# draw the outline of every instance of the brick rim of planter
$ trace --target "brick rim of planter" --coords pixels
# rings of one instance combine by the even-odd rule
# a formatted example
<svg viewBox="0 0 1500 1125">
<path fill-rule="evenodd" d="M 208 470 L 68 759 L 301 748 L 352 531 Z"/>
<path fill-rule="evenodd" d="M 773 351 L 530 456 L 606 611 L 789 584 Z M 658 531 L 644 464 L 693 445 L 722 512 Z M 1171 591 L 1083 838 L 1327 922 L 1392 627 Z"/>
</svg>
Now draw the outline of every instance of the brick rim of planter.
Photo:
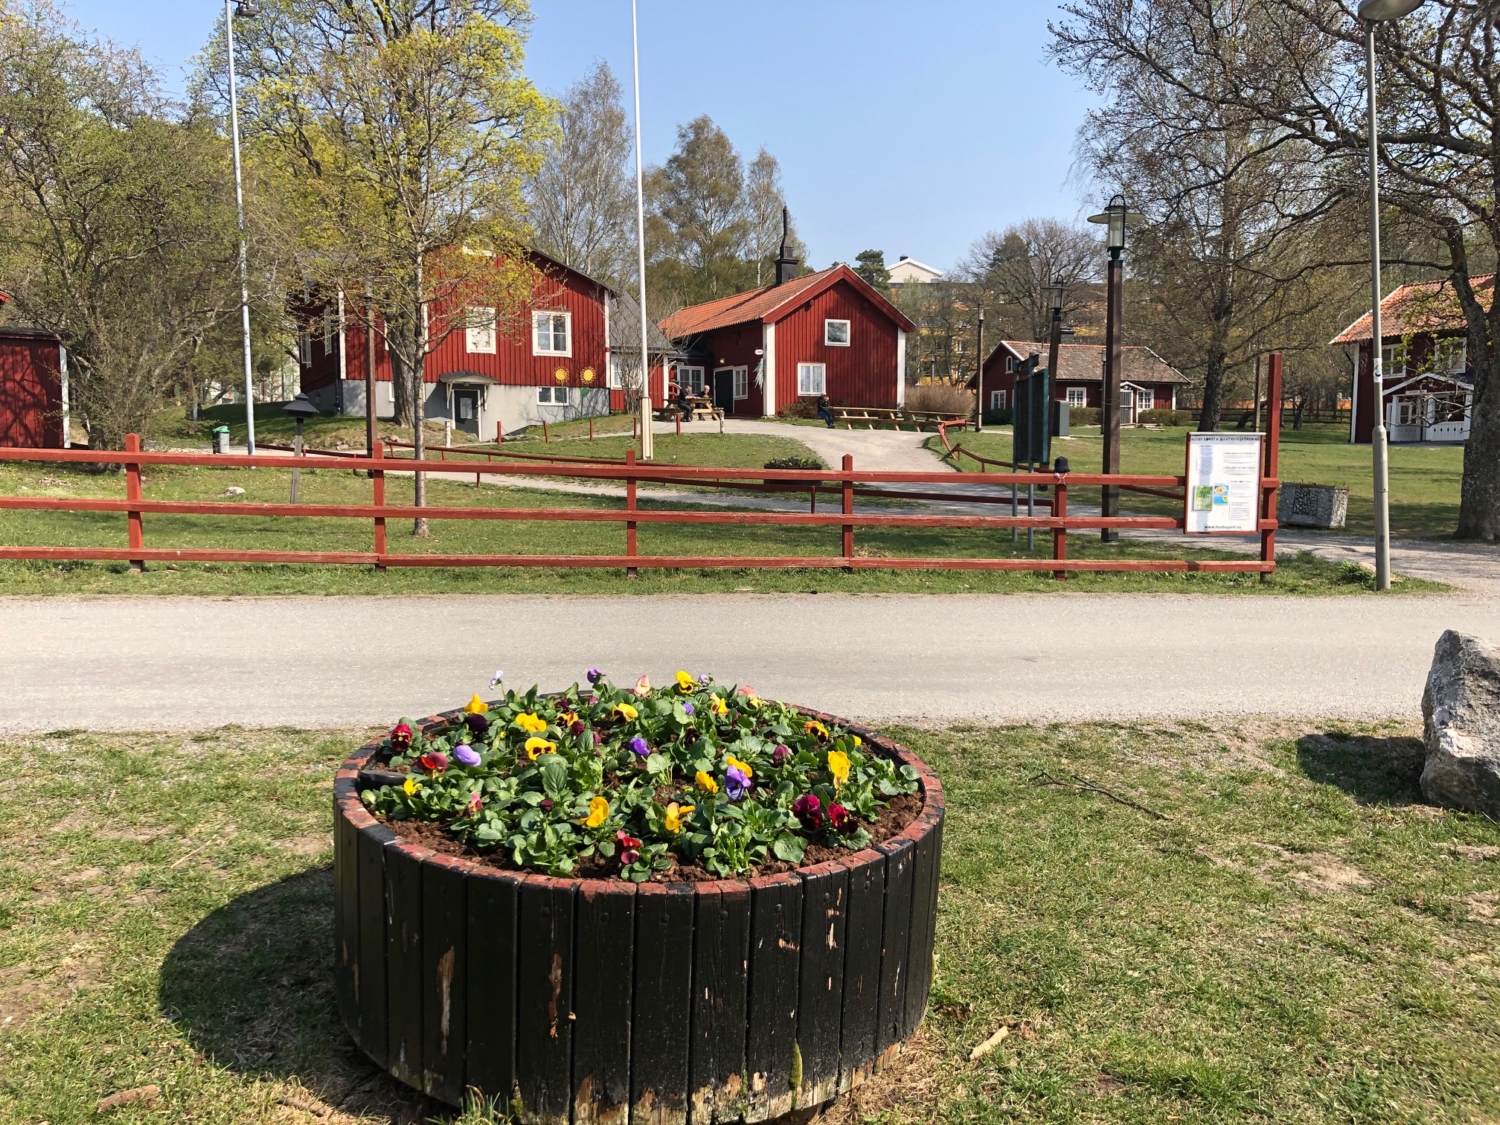
<svg viewBox="0 0 1500 1125">
<path fill-rule="evenodd" d="M 384 735 L 368 741 L 351 755 L 337 771 L 335 781 L 335 875 L 353 879 L 359 870 L 361 842 L 386 858 L 393 852 L 420 872 L 425 868 L 441 869 L 463 879 L 480 879 L 506 887 L 514 899 L 514 929 L 520 931 L 522 887 L 529 899 L 542 892 L 573 895 L 592 904 L 597 897 L 632 899 L 632 919 L 636 919 L 637 898 L 659 895 L 692 896 L 686 905 L 694 921 L 713 898 L 752 901 L 773 887 L 802 887 L 805 907 L 813 879 L 834 879 L 845 895 L 840 904 L 839 920 L 847 925 L 856 873 L 880 870 L 882 943 L 873 964 L 876 999 L 863 1001 L 876 1025 L 871 1035 L 875 1043 L 892 1039 L 885 1048 L 860 1053 L 859 1060 L 845 1059 L 844 1038 L 848 1032 L 849 998 L 837 1018 L 840 1034 L 837 1082 L 825 1073 L 818 1082 L 807 1081 L 783 1094 L 767 1093 L 764 1073 L 743 1076 L 743 1088 L 692 1093 L 686 1106 L 629 1104 L 616 1107 L 618 1111 L 594 1112 L 581 1102 L 562 1115 L 533 1112 L 521 1101 L 521 1120 L 551 1123 L 618 1122 L 682 1123 L 771 1120 L 795 1109 L 823 1103 L 857 1085 L 884 1066 L 915 1031 L 925 1011 L 931 984 L 937 889 L 940 878 L 944 791 L 936 773 L 912 752 L 881 733 L 810 708 L 794 708 L 805 717 L 844 727 L 887 755 L 917 770 L 923 799 L 922 809 L 900 833 L 859 851 L 791 871 L 739 879 L 636 884 L 616 878 L 555 877 L 529 871 L 499 868 L 462 856 L 446 855 L 404 840 L 370 814 L 360 799 L 359 772 L 385 743 Z M 428 1067 L 410 1068 L 404 1048 L 376 1049 L 361 1036 L 362 1017 L 348 991 L 359 994 L 358 969 L 349 969 L 351 959 L 358 965 L 361 955 L 347 948 L 348 926 L 340 920 L 346 908 L 368 909 L 362 898 L 346 904 L 344 891 L 336 891 L 337 962 L 340 1006 L 353 1039 L 372 1060 L 402 1081 L 451 1104 L 457 1104 L 470 1081 L 459 1085 L 434 1079 Z M 905 954 L 895 969 L 888 972 L 883 929 L 890 923 L 885 865 L 896 857 L 913 870 L 905 940 L 909 942 L 915 923 L 921 921 L 926 966 L 915 965 Z M 881 1001 L 890 974 L 902 998 L 894 1015 L 900 1022 L 899 1033 L 883 1035 L 879 1020 L 885 1011 Z M 390 869 L 382 857 L 382 901 L 385 930 L 381 937 L 389 946 L 394 926 Z M 411 724 L 425 734 L 441 731 L 464 719 L 462 709 L 428 716 Z M 927 847 L 927 902 L 915 902 L 918 848 Z M 906 982 L 899 979 L 901 970 L 921 970 L 913 998 L 905 998 Z M 839 974 L 846 977 L 850 943 L 847 937 L 837 956 Z M 388 1031 L 388 986 L 381 1002 L 380 1031 Z M 517 1083 L 522 1078 L 515 1042 L 510 1045 L 512 1070 Z M 808 959 L 799 947 L 798 990 Z M 694 962 L 684 968 L 696 987 L 698 965 Z M 569 998 L 569 1020 L 576 1019 L 576 997 Z M 798 1038 L 795 1055 L 800 1066 L 804 1055 Z M 828 944 L 833 949 L 834 923 L 830 922 Z M 521 954 L 519 937 L 512 951 L 518 961 Z M 397 979 L 394 971 L 388 971 L 384 986 Z M 582 1092 L 570 1089 L 570 1100 L 577 1101 Z M 799 1028 L 803 1014 L 800 1001 L 796 1013 Z M 633 944 L 631 973 L 639 950 Z M 345 826 L 355 835 L 344 841 Z M 570 964 L 570 973 L 576 977 L 579 966 Z M 748 980 L 750 957 L 746 955 L 745 972 Z M 626 1081 L 633 1082 L 633 1068 Z"/>
</svg>

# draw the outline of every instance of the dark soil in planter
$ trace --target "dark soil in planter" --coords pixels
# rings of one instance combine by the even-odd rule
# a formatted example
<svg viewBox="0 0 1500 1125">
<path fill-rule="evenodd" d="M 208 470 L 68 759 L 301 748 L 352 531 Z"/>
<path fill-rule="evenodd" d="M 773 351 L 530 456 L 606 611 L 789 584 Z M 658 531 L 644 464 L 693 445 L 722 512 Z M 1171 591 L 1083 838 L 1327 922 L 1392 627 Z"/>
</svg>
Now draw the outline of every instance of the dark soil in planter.
<svg viewBox="0 0 1500 1125">
<path fill-rule="evenodd" d="M 480 850 L 457 839 L 442 824 L 408 819 L 400 820 L 377 816 L 378 821 L 386 825 L 401 839 L 427 848 L 436 853 L 464 857 L 470 861 L 504 870 L 518 870 L 503 848 Z M 922 812 L 924 795 L 919 793 L 897 795 L 878 810 L 876 821 L 856 820 L 870 832 L 872 846 L 897 836 Z M 816 842 L 809 842 L 800 866 L 774 860 L 736 878 L 743 879 L 792 871 L 830 861 L 842 859 L 854 854 L 850 849 L 830 847 Z M 580 860 L 571 877 L 583 879 L 605 879 L 618 877 L 619 865 L 617 859 L 592 856 Z M 687 865 L 675 864 L 671 869 L 657 874 L 651 881 L 657 883 L 714 881 L 718 878 L 696 864 Z"/>
</svg>

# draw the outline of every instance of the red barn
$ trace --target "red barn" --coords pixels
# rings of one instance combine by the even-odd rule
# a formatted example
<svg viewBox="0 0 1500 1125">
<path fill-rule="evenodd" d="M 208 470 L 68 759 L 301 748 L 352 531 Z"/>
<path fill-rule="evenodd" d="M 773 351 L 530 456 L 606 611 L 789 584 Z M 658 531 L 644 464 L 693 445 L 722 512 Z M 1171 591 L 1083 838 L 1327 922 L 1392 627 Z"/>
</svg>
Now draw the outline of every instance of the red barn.
<svg viewBox="0 0 1500 1125">
<path fill-rule="evenodd" d="M 609 413 L 614 372 L 609 362 L 608 326 L 610 287 L 539 253 L 529 254 L 540 275 L 521 332 L 507 335 L 497 331 L 490 308 L 491 324 L 455 330 L 426 359 L 424 378 L 427 390 L 422 413 L 426 419 L 450 419 L 456 428 L 493 440 L 498 425 L 509 431 L 530 425 Z M 366 332 L 347 312 L 342 301 L 302 315 L 306 325 L 300 344 L 301 389 L 324 411 L 361 416 L 365 412 Z M 378 415 L 389 418 L 394 412 L 390 355 L 377 335 L 374 359 Z M 482 318 L 485 310 L 470 309 Z"/>
<path fill-rule="evenodd" d="M 21 327 L 2 327 L 0 331 L 0 446 L 58 448 L 63 447 L 62 347 L 57 338 L 45 332 Z"/>
<path fill-rule="evenodd" d="M 822 394 L 839 406 L 897 407 L 905 403 L 905 335 L 914 328 L 912 321 L 848 267 L 841 265 L 799 277 L 791 276 L 798 264 L 783 253 L 777 264 L 777 284 L 683 309 L 662 321 L 662 329 L 686 354 L 675 364 L 677 385 L 708 394 L 727 414 L 744 417 L 771 416 L 797 401 L 812 403 Z M 663 386 L 653 380 L 652 400 L 664 401 Z"/>
<path fill-rule="evenodd" d="M 1147 347 L 1128 346 L 1121 348 L 1121 422 L 1134 423 L 1142 411 L 1149 409 L 1176 409 L 1176 390 L 1189 380 Z M 1106 353 L 1103 345 L 1060 343 L 1057 374 L 1052 381 L 1053 397 L 1074 407 L 1103 408 L 1103 367 Z M 1048 343 L 1004 340 L 992 351 L 983 364 L 982 402 L 986 411 L 1009 409 L 1013 403 L 1015 376 L 1030 354 L 1039 355 L 1041 366 L 1046 366 Z M 970 377 L 967 386 L 974 389 L 975 377 Z"/>
</svg>

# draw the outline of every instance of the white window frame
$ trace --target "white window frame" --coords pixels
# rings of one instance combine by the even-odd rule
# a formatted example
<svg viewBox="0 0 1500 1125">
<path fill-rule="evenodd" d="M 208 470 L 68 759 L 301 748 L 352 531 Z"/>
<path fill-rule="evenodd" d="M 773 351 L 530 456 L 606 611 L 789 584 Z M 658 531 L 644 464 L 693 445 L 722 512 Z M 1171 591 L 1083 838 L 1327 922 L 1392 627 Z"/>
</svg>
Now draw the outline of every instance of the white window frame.
<svg viewBox="0 0 1500 1125">
<path fill-rule="evenodd" d="M 492 307 L 475 306 L 470 309 L 470 323 L 466 330 L 466 352 L 473 354 L 496 354 L 496 310 Z"/>
<path fill-rule="evenodd" d="M 1065 399 L 1070 408 L 1087 408 L 1087 388 L 1077 386 L 1068 386 L 1065 391 Z"/>
<path fill-rule="evenodd" d="M 824 319 L 824 346 L 851 347 L 852 325 L 849 319 Z M 842 326 L 842 340 L 835 338 L 836 326 Z"/>
<path fill-rule="evenodd" d="M 1434 361 L 1433 370 L 1439 374 L 1462 374 L 1467 369 L 1467 339 L 1460 337 L 1434 340 Z"/>
<path fill-rule="evenodd" d="M 826 364 L 820 363 L 799 363 L 797 368 L 798 380 L 798 388 L 797 393 L 799 397 L 818 397 L 826 394 Z"/>
<path fill-rule="evenodd" d="M 990 407 L 991 411 L 1000 411 L 1006 409 L 1006 391 L 1002 389 L 991 390 Z"/>
<path fill-rule="evenodd" d="M 1138 386 L 1133 389 L 1133 409 L 1137 414 L 1144 409 L 1154 409 L 1155 394 L 1154 389 L 1144 388 Z M 1148 405 L 1142 405 L 1142 396 L 1149 396 L 1150 400 Z"/>
<path fill-rule="evenodd" d="M 571 402 L 570 388 L 564 385 L 559 386 L 538 386 L 537 391 L 537 405 L 568 406 Z M 560 391 L 563 397 L 559 401 L 556 397 Z"/>
<path fill-rule="evenodd" d="M 545 310 L 532 312 L 532 344 L 534 356 L 548 356 L 571 357 L 573 353 L 573 335 L 571 325 L 571 313 L 563 310 Z M 555 346 L 556 340 L 556 327 L 558 318 L 562 319 L 565 338 L 565 347 L 559 351 Z M 545 349 L 539 346 L 539 332 L 541 331 L 543 318 L 547 319 L 548 325 L 549 347 Z"/>
<path fill-rule="evenodd" d="M 623 377 L 620 357 L 610 353 L 607 360 L 606 371 L 606 388 L 612 390 L 618 390 L 623 389 Z"/>
<path fill-rule="evenodd" d="M 740 366 L 732 369 L 733 375 L 733 397 L 736 401 L 748 399 L 749 375 L 748 367 Z"/>
<path fill-rule="evenodd" d="M 1007 356 L 1005 362 L 1005 373 L 1014 373 L 1016 370 L 1016 359 L 1012 356 Z"/>
<path fill-rule="evenodd" d="M 684 394 L 702 395 L 705 390 L 705 370 L 703 366 L 679 365 L 676 370 L 676 377 L 675 381 Z"/>
<path fill-rule="evenodd" d="M 1383 346 L 1381 350 L 1382 362 L 1382 373 L 1385 378 L 1394 375 L 1404 375 L 1407 369 L 1407 349 L 1403 346 Z M 1398 358 L 1400 362 L 1399 369 L 1396 365 Z"/>
</svg>

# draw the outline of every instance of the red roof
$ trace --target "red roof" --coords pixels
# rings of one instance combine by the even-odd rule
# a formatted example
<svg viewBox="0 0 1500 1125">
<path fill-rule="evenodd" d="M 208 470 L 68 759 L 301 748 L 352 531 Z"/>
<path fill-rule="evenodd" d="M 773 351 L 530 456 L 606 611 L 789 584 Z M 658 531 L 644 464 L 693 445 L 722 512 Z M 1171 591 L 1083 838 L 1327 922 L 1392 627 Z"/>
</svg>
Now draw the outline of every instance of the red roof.
<svg viewBox="0 0 1500 1125">
<path fill-rule="evenodd" d="M 787 282 L 684 308 L 663 320 L 660 325 L 668 337 L 678 339 L 749 322 L 775 323 L 791 313 L 801 304 L 841 281 L 849 282 L 905 331 L 912 331 L 915 326 L 904 314 L 848 267 L 841 264 Z"/>
<path fill-rule="evenodd" d="M 1451 281 L 1442 280 L 1403 285 L 1381 301 L 1382 333 L 1384 338 L 1397 338 L 1413 334 L 1452 331 L 1466 331 L 1468 326 Z M 1369 340 L 1372 334 L 1371 315 L 1367 312 L 1331 341 L 1335 345 Z M 1482 302 L 1487 291 L 1493 296 L 1495 274 L 1473 277 L 1470 283 Z"/>
</svg>

